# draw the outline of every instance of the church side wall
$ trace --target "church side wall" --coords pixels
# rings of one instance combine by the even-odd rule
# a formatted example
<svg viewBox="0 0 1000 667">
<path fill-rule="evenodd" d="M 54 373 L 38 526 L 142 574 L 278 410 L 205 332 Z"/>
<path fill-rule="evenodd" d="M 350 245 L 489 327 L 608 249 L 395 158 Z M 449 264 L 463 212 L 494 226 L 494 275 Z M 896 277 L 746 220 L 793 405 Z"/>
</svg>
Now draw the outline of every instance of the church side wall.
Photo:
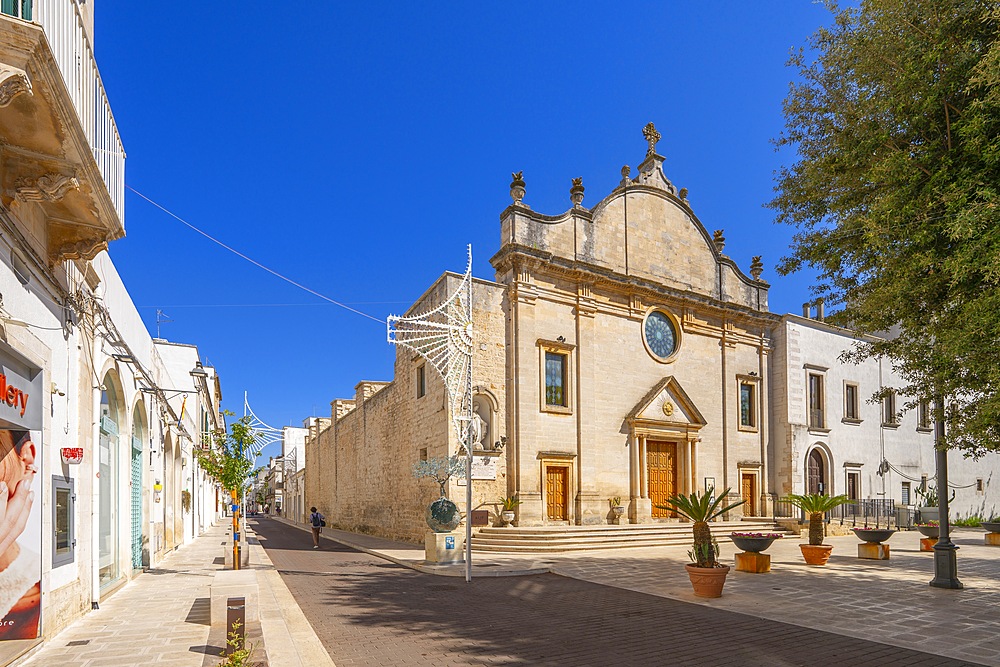
<svg viewBox="0 0 1000 667">
<path fill-rule="evenodd" d="M 307 490 L 317 488 L 325 503 L 328 525 L 348 530 L 420 543 L 428 529 L 425 519 L 426 508 L 440 492 L 434 480 L 413 478 L 413 465 L 423 457 L 436 458 L 458 453 L 458 443 L 449 415 L 444 382 L 434 369 L 412 350 L 398 346 L 392 383 L 360 383 L 354 402 L 333 401 L 334 424 L 320 434 L 317 446 L 307 444 L 307 456 L 314 456 L 318 446 L 321 468 L 311 475 Z M 487 394 L 496 410 L 492 420 L 493 428 L 483 439 L 491 444 L 505 434 L 504 329 L 503 290 L 491 283 L 477 281 L 474 287 L 474 384 L 477 392 Z M 474 507 L 495 511 L 495 499 L 507 494 L 505 456 L 497 456 L 496 480 L 474 480 Z M 411 310 L 418 313 L 431 308 L 457 287 L 460 277 L 447 274 Z M 452 479 L 447 488 L 448 496 L 464 510 L 465 486 Z M 417 396 L 417 368 L 425 364 L 426 394 Z"/>
</svg>

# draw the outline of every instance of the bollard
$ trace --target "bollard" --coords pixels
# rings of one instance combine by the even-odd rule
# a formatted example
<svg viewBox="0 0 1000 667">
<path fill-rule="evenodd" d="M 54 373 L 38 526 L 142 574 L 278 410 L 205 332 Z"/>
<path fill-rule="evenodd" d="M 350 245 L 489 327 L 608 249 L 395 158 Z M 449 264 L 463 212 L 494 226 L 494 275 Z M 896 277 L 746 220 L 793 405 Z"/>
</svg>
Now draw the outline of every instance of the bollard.
<svg viewBox="0 0 1000 667">
<path fill-rule="evenodd" d="M 227 601 L 226 642 L 225 656 L 228 656 L 245 647 L 246 627 L 246 604 L 245 597 L 229 597 Z"/>
</svg>

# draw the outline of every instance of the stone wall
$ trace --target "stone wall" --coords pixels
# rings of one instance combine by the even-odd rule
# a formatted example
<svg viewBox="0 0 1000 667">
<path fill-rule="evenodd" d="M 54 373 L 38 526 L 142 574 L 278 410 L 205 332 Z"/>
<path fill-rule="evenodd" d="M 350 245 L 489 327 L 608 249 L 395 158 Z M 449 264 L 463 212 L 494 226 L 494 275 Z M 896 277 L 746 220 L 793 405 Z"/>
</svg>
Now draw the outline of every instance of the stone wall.
<svg viewBox="0 0 1000 667">
<path fill-rule="evenodd" d="M 416 370 L 425 361 L 412 350 L 397 346 L 393 382 L 359 382 L 354 400 L 333 400 L 330 425 L 307 438 L 306 494 L 320 498 L 320 507 L 330 526 L 419 543 L 428 529 L 425 520 L 426 506 L 438 496 L 438 486 L 430 479 L 416 480 L 412 475 L 413 465 L 425 455 L 428 459 L 458 453 L 457 439 L 449 415 L 445 387 L 439 375 L 429 365 L 425 368 L 426 394 L 417 397 Z M 505 419 L 503 290 L 491 282 L 477 280 L 474 284 L 474 386 L 491 396 L 499 409 L 493 420 L 497 432 L 491 440 L 499 440 Z M 495 510 L 494 500 L 507 493 L 506 462 L 501 454 L 495 481 L 475 480 L 473 507 Z M 417 314 L 435 307 L 458 287 L 462 277 L 446 273 L 408 311 Z M 454 480 L 448 485 L 448 495 L 463 508 L 466 488 Z"/>
</svg>

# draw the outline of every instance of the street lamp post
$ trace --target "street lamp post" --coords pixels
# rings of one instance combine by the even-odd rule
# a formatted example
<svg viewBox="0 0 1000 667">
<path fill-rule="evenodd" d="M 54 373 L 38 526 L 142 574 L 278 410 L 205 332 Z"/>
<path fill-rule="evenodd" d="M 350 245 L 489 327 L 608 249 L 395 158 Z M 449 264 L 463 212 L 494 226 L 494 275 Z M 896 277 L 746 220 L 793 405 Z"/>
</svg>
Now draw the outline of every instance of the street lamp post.
<svg viewBox="0 0 1000 667">
<path fill-rule="evenodd" d="M 935 441 L 936 476 L 938 497 L 940 537 L 934 547 L 934 560 L 935 576 L 930 582 L 930 586 L 949 589 L 960 589 L 965 588 L 957 576 L 957 547 L 950 538 L 947 455 L 947 450 L 944 445 L 945 428 L 944 417 L 944 407 L 942 397 L 938 396 L 936 400 Z"/>
</svg>

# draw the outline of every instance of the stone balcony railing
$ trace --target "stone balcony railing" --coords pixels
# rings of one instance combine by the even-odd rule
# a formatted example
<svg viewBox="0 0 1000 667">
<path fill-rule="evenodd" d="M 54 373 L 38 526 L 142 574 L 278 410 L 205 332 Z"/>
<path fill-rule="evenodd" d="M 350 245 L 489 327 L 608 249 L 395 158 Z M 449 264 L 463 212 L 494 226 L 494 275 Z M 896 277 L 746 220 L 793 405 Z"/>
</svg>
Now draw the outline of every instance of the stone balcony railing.
<svg viewBox="0 0 1000 667">
<path fill-rule="evenodd" d="M 45 224 L 45 233 L 32 232 L 52 263 L 73 258 L 90 258 L 111 241 L 124 235 L 124 150 L 96 62 L 86 23 L 79 4 L 72 0 L 4 0 L 0 5 L 0 147 L 6 168 L 0 178 L 0 204 L 24 209 L 15 215 L 28 224 Z"/>
<path fill-rule="evenodd" d="M 79 117 L 99 168 L 120 219 L 124 220 L 124 176 L 125 154 L 115 121 L 77 3 L 70 0 L 36 0 L 35 2 L 20 0 L 24 5 L 35 5 L 34 20 L 42 25 Z"/>
</svg>

